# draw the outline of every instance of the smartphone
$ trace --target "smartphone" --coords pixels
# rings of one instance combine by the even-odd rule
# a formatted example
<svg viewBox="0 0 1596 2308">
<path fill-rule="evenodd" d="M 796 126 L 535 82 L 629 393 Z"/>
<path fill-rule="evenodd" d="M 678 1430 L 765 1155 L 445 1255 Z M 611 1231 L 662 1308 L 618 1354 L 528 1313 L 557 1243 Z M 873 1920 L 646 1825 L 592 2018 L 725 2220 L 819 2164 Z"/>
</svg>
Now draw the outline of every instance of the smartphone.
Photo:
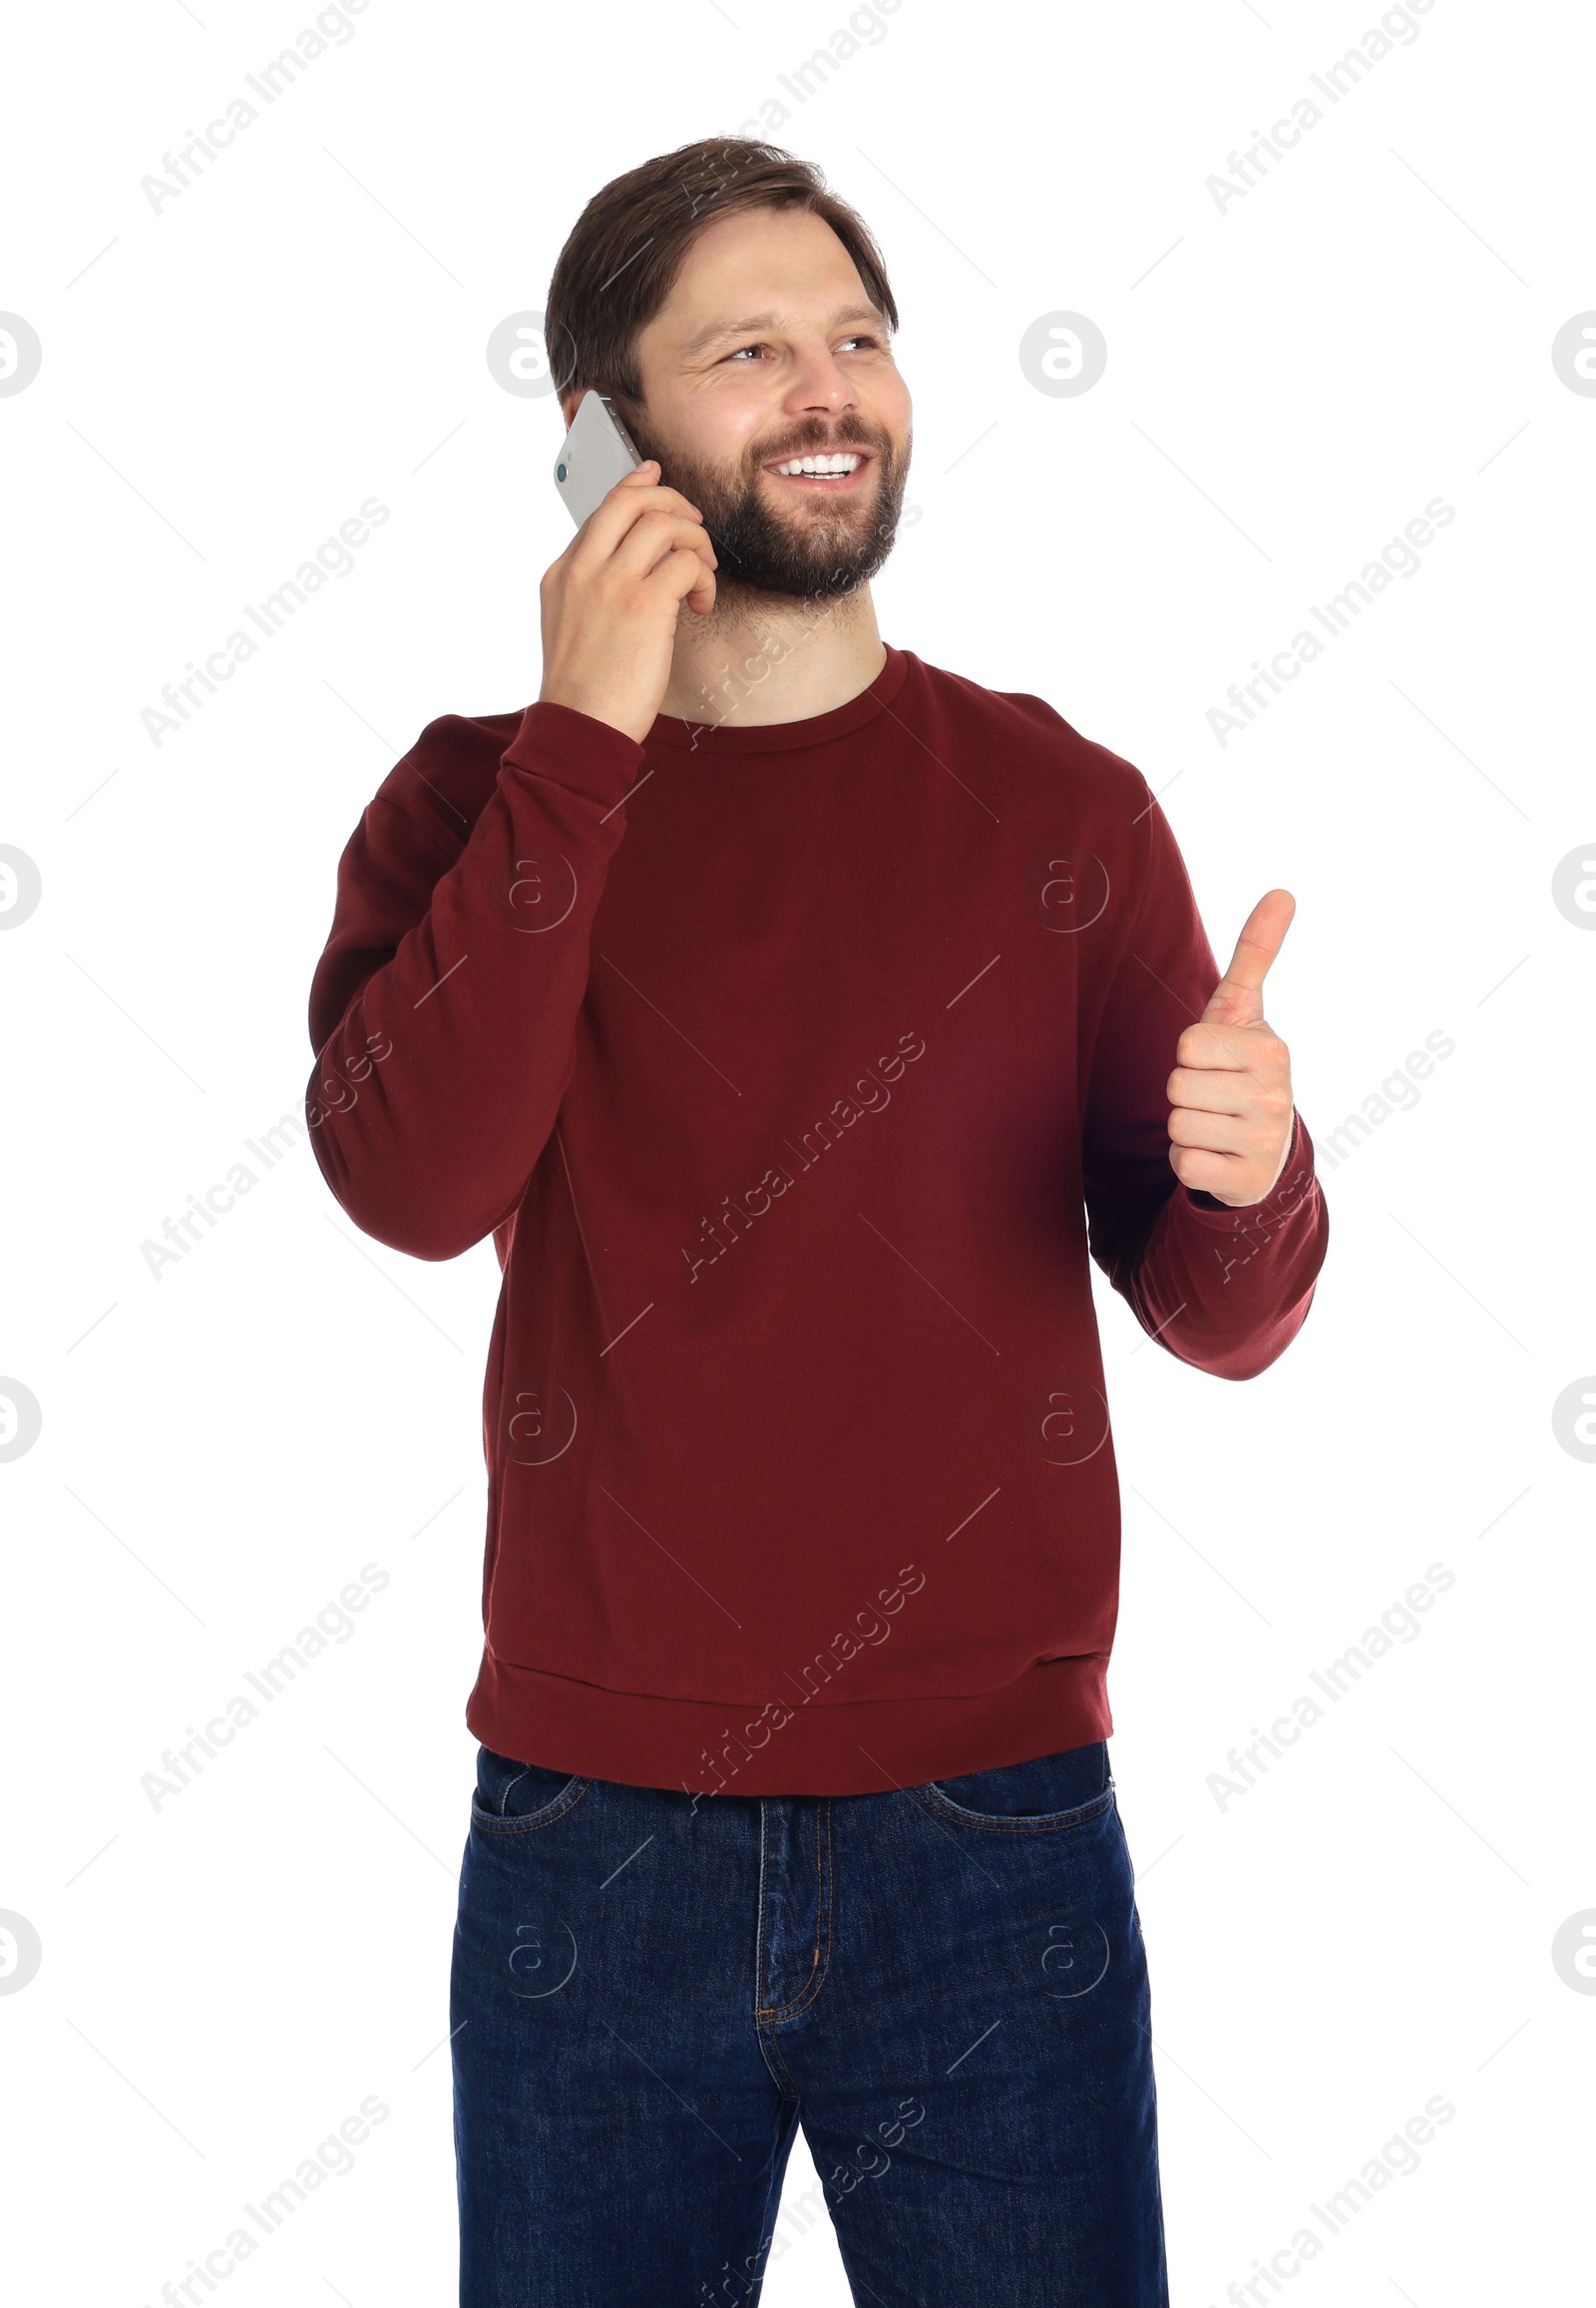
<svg viewBox="0 0 1596 2308">
<path fill-rule="evenodd" d="M 592 387 L 583 396 L 554 467 L 555 483 L 576 525 L 580 528 L 618 481 L 643 462 L 607 396 Z"/>
</svg>

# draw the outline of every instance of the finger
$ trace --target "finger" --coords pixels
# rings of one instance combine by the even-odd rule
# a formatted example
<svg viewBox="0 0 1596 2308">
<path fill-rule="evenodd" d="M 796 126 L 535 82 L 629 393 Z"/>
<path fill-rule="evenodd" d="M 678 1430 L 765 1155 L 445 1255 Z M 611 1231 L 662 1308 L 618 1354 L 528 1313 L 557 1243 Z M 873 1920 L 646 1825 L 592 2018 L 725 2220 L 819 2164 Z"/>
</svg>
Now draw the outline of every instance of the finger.
<svg viewBox="0 0 1596 2308">
<path fill-rule="evenodd" d="M 631 471 L 609 493 L 612 498 L 623 488 L 634 494 L 650 493 L 656 502 L 702 520 L 701 511 L 680 491 L 663 481 L 657 461 L 648 460 Z"/>
<path fill-rule="evenodd" d="M 1245 1071 L 1214 1068 L 1209 1070 L 1177 1065 L 1166 1082 L 1166 1100 L 1170 1107 L 1210 1113 L 1240 1116 L 1244 1111 L 1250 1078 Z"/>
<path fill-rule="evenodd" d="M 1261 991 L 1267 971 L 1278 955 L 1295 912 L 1295 898 L 1282 888 L 1269 891 L 1252 910 L 1239 936 L 1230 966 L 1215 988 L 1204 1011 L 1204 1022 L 1254 1023 L 1263 1013 Z"/>
<path fill-rule="evenodd" d="M 1177 1039 L 1174 1054 L 1176 1065 L 1198 1071 L 1226 1071 L 1251 1073 L 1260 1078 L 1285 1059 L 1286 1049 L 1280 1037 L 1263 1021 L 1248 1023 L 1203 1020 L 1184 1027 Z"/>
<path fill-rule="evenodd" d="M 666 554 L 644 580 L 651 589 L 657 589 L 678 599 L 685 597 L 689 605 L 700 615 L 707 614 L 715 596 L 716 577 L 712 569 L 706 568 L 699 556 L 689 550 L 677 550 Z"/>
<path fill-rule="evenodd" d="M 657 461 L 647 460 L 623 477 L 608 494 L 612 500 L 624 489 L 634 495 L 646 493 L 659 505 L 699 520 L 703 519 L 701 512 L 682 492 L 662 480 Z"/>
<path fill-rule="evenodd" d="M 1212 1193 L 1222 1200 L 1230 1200 L 1243 1175 L 1235 1157 L 1206 1150 L 1173 1145 L 1169 1149 L 1170 1164 L 1180 1182 L 1193 1191 Z"/>
<path fill-rule="evenodd" d="M 652 564 L 638 575 L 651 595 L 662 595 L 667 600 L 684 600 L 703 617 L 708 615 L 716 595 L 716 573 L 692 547 L 677 545 L 653 558 Z"/>
<path fill-rule="evenodd" d="M 711 569 L 717 566 L 717 556 L 703 527 L 680 517 L 650 514 L 638 520 L 613 552 L 610 566 L 621 576 L 635 579 L 643 578 L 671 551 L 685 551 Z"/>
<path fill-rule="evenodd" d="M 701 616 L 706 616 L 714 605 L 714 580 L 712 576 L 700 583 L 696 583 L 685 596 L 688 607 Z"/>
<path fill-rule="evenodd" d="M 1232 1116 L 1177 1107 L 1169 1116 L 1167 1128 L 1172 1144 L 1234 1157 L 1244 1157 L 1255 1150 L 1246 1125 Z"/>
<path fill-rule="evenodd" d="M 682 493 L 658 481 L 658 466 L 650 463 L 634 469 L 613 486 L 578 531 L 574 543 L 580 547 L 586 544 L 602 556 L 611 552 L 636 520 L 646 512 L 660 510 L 701 524 L 704 516 Z"/>
</svg>

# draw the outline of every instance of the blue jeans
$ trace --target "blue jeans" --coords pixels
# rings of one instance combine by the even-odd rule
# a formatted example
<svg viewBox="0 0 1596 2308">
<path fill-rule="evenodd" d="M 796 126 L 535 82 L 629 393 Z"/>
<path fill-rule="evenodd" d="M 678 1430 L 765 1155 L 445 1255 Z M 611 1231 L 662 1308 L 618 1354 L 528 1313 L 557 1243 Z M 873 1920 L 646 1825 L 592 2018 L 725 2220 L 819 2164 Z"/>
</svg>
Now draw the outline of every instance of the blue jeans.
<svg viewBox="0 0 1596 2308">
<path fill-rule="evenodd" d="M 760 2296 L 789 2148 L 801 2122 L 858 2308 L 1167 2308 L 1146 1960 L 1104 1741 L 1034 1760 L 898 1791 L 847 1796 L 709 1797 L 571 1776 L 480 1750 L 454 1944 L 451 2013 L 463 2308 L 751 2308 Z"/>
</svg>

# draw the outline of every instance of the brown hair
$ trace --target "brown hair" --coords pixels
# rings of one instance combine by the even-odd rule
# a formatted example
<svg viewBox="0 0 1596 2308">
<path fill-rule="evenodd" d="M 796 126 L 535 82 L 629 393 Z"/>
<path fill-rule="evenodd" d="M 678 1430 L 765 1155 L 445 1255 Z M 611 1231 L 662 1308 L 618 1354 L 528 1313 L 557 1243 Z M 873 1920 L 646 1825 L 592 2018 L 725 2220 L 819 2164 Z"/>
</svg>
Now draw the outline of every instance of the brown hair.
<svg viewBox="0 0 1596 2308">
<path fill-rule="evenodd" d="M 559 254 L 548 291 L 544 333 L 559 395 L 598 386 L 637 410 L 644 405 L 634 348 L 637 333 L 663 306 L 695 237 L 719 217 L 758 207 L 801 208 L 818 215 L 833 229 L 853 261 L 868 298 L 895 331 L 900 322 L 880 249 L 860 214 L 830 192 L 819 168 L 767 143 L 737 138 L 700 140 L 658 157 L 612 180 L 588 201 Z"/>
</svg>

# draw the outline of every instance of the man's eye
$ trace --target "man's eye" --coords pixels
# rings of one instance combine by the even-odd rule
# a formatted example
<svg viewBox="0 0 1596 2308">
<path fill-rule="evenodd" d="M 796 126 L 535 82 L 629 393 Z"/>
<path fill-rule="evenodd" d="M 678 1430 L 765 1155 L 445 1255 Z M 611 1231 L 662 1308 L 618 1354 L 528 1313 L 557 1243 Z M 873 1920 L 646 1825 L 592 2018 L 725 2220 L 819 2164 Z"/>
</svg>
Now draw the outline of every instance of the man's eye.
<svg viewBox="0 0 1596 2308">
<path fill-rule="evenodd" d="M 863 346 L 881 350 L 881 340 L 875 334 L 865 333 L 843 340 L 843 346 Z M 762 341 L 736 348 L 726 358 L 737 361 L 746 353 L 761 353 L 769 349 Z"/>
</svg>

